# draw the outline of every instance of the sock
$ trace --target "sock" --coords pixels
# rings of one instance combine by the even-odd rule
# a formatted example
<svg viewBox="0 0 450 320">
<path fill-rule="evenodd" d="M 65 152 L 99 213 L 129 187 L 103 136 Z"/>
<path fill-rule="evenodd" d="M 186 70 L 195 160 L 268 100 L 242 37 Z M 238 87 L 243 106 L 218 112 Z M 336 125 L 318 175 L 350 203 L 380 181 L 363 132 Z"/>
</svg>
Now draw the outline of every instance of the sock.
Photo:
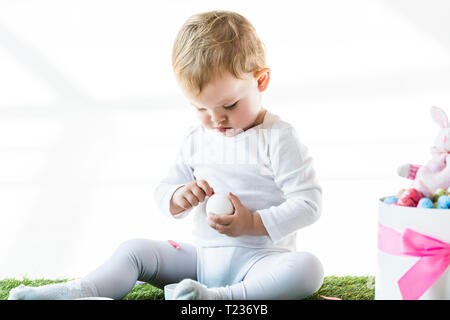
<svg viewBox="0 0 450 320">
<path fill-rule="evenodd" d="M 96 288 L 94 284 L 87 280 L 78 279 L 66 282 L 46 285 L 38 287 L 33 287 L 21 285 L 15 288 L 10 291 L 8 300 L 70 300 L 88 297 L 95 297 L 99 296 Z"/>
<path fill-rule="evenodd" d="M 184 279 L 177 285 L 174 291 L 173 296 L 173 300 L 230 300 L 231 298 L 228 287 L 213 288 L 208 288 L 204 285 L 196 281 L 189 279 Z"/>
</svg>

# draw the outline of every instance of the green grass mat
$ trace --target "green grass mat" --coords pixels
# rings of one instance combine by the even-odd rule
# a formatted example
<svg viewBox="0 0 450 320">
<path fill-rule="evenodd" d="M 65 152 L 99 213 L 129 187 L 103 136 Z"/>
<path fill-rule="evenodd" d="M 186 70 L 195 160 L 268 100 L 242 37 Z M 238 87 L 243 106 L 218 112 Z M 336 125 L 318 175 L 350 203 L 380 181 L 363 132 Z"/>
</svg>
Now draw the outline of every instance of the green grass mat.
<svg viewBox="0 0 450 320">
<path fill-rule="evenodd" d="M 360 277 L 352 276 L 329 276 L 324 278 L 324 283 L 317 293 L 306 300 L 319 300 L 324 299 L 320 296 L 339 298 L 345 300 L 374 300 L 374 277 L 370 276 L 364 276 Z M 163 290 L 159 289 L 148 284 L 138 284 L 133 289 L 124 299 L 127 300 L 164 300 Z M 25 278 L 21 280 L 11 279 L 6 279 L 0 280 L 0 300 L 6 300 L 11 289 L 22 284 L 32 286 L 40 286 L 52 283 L 64 282 L 68 280 L 32 280 Z"/>
</svg>

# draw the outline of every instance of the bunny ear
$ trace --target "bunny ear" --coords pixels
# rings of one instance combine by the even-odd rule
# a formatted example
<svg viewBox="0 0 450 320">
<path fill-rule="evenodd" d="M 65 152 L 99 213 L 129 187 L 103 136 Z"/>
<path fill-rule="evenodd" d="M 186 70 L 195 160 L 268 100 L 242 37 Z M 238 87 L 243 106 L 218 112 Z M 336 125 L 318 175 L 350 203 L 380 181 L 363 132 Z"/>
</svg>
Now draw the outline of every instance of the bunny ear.
<svg viewBox="0 0 450 320">
<path fill-rule="evenodd" d="M 431 113 L 432 119 L 442 128 L 450 127 L 449 126 L 448 118 L 445 112 L 439 108 L 433 106 L 430 111 Z"/>
</svg>

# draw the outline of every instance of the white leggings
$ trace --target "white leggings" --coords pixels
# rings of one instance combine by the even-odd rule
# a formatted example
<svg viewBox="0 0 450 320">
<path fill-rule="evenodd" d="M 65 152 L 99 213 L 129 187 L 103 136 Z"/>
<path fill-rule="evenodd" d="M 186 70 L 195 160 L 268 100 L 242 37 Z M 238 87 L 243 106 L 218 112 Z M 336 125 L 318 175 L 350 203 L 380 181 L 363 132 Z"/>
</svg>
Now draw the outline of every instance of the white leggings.
<svg viewBox="0 0 450 320">
<path fill-rule="evenodd" d="M 195 246 L 187 243 L 180 243 L 180 248 L 176 249 L 167 241 L 159 241 L 143 239 L 134 239 L 123 242 L 105 263 L 85 277 L 96 285 L 99 295 L 119 299 L 125 297 L 132 289 L 137 281 L 147 282 L 156 287 L 163 288 L 166 284 L 179 282 L 186 278 L 197 280 L 197 251 Z M 323 283 L 323 270 L 320 261 L 312 254 L 305 252 L 284 252 L 270 255 L 259 260 L 253 265 L 240 283 L 229 285 L 234 299 L 262 300 L 277 299 L 303 299 L 315 293 Z"/>
</svg>

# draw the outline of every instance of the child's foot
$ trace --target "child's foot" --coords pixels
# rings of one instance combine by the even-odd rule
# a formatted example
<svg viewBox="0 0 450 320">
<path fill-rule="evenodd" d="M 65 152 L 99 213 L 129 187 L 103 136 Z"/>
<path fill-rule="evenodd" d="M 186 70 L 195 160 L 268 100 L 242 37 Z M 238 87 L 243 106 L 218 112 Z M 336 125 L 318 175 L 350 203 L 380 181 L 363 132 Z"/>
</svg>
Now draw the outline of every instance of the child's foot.
<svg viewBox="0 0 450 320">
<path fill-rule="evenodd" d="M 229 299 L 226 293 L 226 288 L 208 288 L 204 285 L 196 281 L 189 279 L 184 279 L 177 285 L 174 291 L 173 296 L 173 300 L 227 300 Z"/>
<path fill-rule="evenodd" d="M 9 294 L 8 300 L 69 300 L 87 297 L 93 297 L 98 296 L 98 292 L 93 284 L 87 281 L 79 279 L 67 282 L 47 285 L 39 287 L 32 287 L 21 285 L 11 290 Z"/>
</svg>

